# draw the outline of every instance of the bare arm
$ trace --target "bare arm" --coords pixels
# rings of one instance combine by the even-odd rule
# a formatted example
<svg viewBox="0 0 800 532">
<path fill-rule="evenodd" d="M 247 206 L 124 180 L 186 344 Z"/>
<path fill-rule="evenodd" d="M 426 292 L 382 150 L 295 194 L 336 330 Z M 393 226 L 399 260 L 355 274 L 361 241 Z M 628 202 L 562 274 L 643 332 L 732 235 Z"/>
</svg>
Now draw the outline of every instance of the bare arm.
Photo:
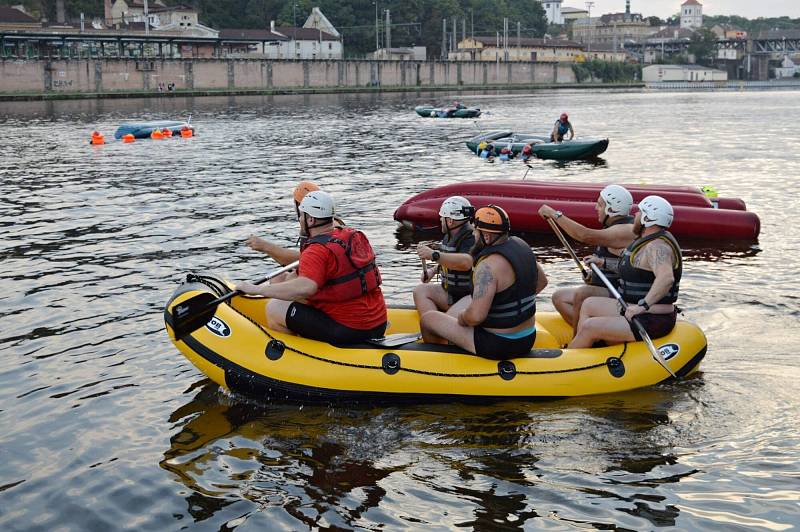
<svg viewBox="0 0 800 532">
<path fill-rule="evenodd" d="M 657 240 L 647 246 L 636 258 L 633 264 L 640 268 L 652 271 L 655 276 L 654 282 L 644 299 L 648 305 L 652 305 L 667 295 L 674 280 L 673 266 L 675 259 L 673 248 L 665 242 Z"/>
<path fill-rule="evenodd" d="M 469 271 L 473 265 L 473 257 L 467 253 L 460 253 L 440 252 L 438 264 L 447 268 L 459 271 Z M 417 247 L 417 252 L 421 259 L 432 260 L 433 249 L 427 245 L 421 244 Z"/>
<path fill-rule="evenodd" d="M 473 275 L 474 284 L 471 304 L 461 313 L 458 316 L 458 320 L 461 325 L 475 327 L 485 320 L 491 306 L 497 287 L 497 281 L 488 263 L 493 258 L 487 258 L 479 263 Z"/>
<path fill-rule="evenodd" d="M 306 299 L 312 296 L 318 291 L 318 287 L 317 283 L 306 277 L 299 276 L 284 282 L 272 285 L 254 285 L 251 283 L 242 283 L 236 286 L 236 289 L 240 290 L 247 294 L 258 295 L 270 298 L 280 299 L 286 301 L 294 301 Z"/>
<path fill-rule="evenodd" d="M 536 266 L 538 274 L 537 279 L 536 294 L 538 294 L 547 286 L 548 282 L 547 276 L 539 263 L 537 262 Z"/>
<path fill-rule="evenodd" d="M 619 249 L 627 247 L 635 238 L 632 224 L 625 224 L 617 225 L 602 229 L 592 229 L 585 226 L 565 215 L 556 218 L 556 210 L 545 204 L 540 207 L 538 213 L 544 218 L 550 218 L 565 232 L 574 239 L 585 244 L 604 246 L 613 249 Z"/>
<path fill-rule="evenodd" d="M 289 264 L 295 261 L 299 260 L 300 253 L 299 249 L 285 248 L 267 240 L 252 235 L 247 239 L 246 243 L 250 248 L 268 255 L 281 265 Z"/>
</svg>

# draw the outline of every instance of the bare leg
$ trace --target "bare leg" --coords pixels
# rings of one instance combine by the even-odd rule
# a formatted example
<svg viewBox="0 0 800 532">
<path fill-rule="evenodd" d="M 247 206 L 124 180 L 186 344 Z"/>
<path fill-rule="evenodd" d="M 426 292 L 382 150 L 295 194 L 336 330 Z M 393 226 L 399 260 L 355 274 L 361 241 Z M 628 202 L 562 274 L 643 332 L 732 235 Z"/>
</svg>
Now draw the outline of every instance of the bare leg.
<svg viewBox="0 0 800 532">
<path fill-rule="evenodd" d="M 267 323 L 269 328 L 282 333 L 295 334 L 286 326 L 286 317 L 288 308 L 294 302 L 275 299 L 271 299 L 266 306 Z"/>
<path fill-rule="evenodd" d="M 590 348 L 594 342 L 601 339 L 611 343 L 617 343 L 635 340 L 629 324 L 619 313 L 616 300 L 605 297 L 590 297 L 584 303 L 581 309 L 581 315 L 576 336 L 568 346 L 570 348 Z"/>
<path fill-rule="evenodd" d="M 574 314 L 574 318 L 573 329 L 575 330 L 579 318 L 581 314 L 581 310 L 584 303 L 589 297 L 599 297 L 607 299 L 608 297 L 608 293 L 607 288 L 590 285 L 585 285 L 576 289 L 574 295 L 572 303 Z"/>
<path fill-rule="evenodd" d="M 557 289 L 553 294 L 551 298 L 553 305 L 565 321 L 574 328 L 575 328 L 578 317 L 578 312 L 575 311 L 573 300 L 574 301 L 577 290 L 576 288 L 564 288 L 562 289 Z"/>
<path fill-rule="evenodd" d="M 421 322 L 423 329 L 430 331 L 435 335 L 449 341 L 473 354 L 475 353 L 474 336 L 474 329 L 471 327 L 466 327 L 459 324 L 457 318 L 447 314 L 439 312 L 429 312 L 422 316 Z"/>
<path fill-rule="evenodd" d="M 437 310 L 444 311 L 448 310 L 448 297 L 446 292 L 441 285 L 421 284 L 415 287 L 413 291 L 413 297 L 415 305 L 419 314 L 422 315 L 429 311 Z"/>
</svg>

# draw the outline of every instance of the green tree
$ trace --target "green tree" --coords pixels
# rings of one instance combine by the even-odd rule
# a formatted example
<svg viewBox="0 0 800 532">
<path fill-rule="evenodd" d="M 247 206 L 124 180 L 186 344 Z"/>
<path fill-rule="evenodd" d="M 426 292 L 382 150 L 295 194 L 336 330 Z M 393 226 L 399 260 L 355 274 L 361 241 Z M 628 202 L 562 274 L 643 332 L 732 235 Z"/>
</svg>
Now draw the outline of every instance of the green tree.
<svg viewBox="0 0 800 532">
<path fill-rule="evenodd" d="M 713 61 L 716 50 L 717 39 L 716 35 L 707 28 L 701 28 L 692 35 L 688 50 L 689 54 L 694 55 L 696 64 L 711 66 Z"/>
</svg>

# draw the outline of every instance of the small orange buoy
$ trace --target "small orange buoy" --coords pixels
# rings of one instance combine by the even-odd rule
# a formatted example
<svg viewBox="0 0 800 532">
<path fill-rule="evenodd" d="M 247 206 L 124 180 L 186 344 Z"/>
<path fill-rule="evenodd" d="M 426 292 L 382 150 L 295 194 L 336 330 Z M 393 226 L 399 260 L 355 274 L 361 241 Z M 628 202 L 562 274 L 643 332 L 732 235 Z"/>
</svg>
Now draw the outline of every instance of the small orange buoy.
<svg viewBox="0 0 800 532">
<path fill-rule="evenodd" d="M 166 138 L 172 137 L 173 135 L 172 131 L 168 128 L 164 128 L 162 131 L 163 136 Z"/>
<path fill-rule="evenodd" d="M 123 142 L 126 143 L 133 143 L 135 140 L 135 138 L 133 134 L 129 133 L 122 137 Z"/>
<path fill-rule="evenodd" d="M 100 133 L 98 131 L 94 131 L 92 134 L 90 143 L 93 145 L 102 145 L 105 143 L 104 136 Z"/>
<path fill-rule="evenodd" d="M 152 138 L 150 139 L 163 139 L 163 133 L 158 129 L 154 129 L 151 133 L 150 137 Z"/>
<path fill-rule="evenodd" d="M 184 138 L 189 138 L 193 136 L 193 131 L 191 128 L 184 126 L 181 130 L 181 137 Z"/>
</svg>

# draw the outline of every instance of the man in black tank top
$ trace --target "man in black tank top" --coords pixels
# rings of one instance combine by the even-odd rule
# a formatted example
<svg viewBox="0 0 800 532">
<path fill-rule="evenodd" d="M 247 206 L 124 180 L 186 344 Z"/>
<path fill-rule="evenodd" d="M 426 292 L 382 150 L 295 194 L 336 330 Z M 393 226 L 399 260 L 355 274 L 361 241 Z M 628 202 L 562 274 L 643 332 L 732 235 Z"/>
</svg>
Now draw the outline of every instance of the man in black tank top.
<svg viewBox="0 0 800 532">
<path fill-rule="evenodd" d="M 466 197 L 454 196 L 443 201 L 439 213 L 444 237 L 437 251 L 424 244 L 418 245 L 417 252 L 422 261 L 432 261 L 439 264 L 431 267 L 425 266 L 422 275 L 422 283 L 414 288 L 413 295 L 415 305 L 420 315 L 432 310 L 447 311 L 455 302 L 472 293 L 472 270 L 473 258 L 469 253 L 475 243 L 472 224 L 470 222 L 474 209 Z M 441 284 L 429 284 L 438 269 L 441 273 Z"/>
<path fill-rule="evenodd" d="M 635 238 L 633 231 L 633 217 L 629 215 L 634 201 L 630 192 L 620 185 L 608 185 L 600 193 L 595 207 L 602 229 L 590 229 L 549 206 L 545 204 L 539 209 L 539 213 L 544 219 L 551 218 L 565 232 L 574 239 L 582 243 L 596 246 L 595 252 L 583 259 L 588 264 L 594 262 L 615 285 L 618 278 L 618 265 L 619 255 Z M 567 323 L 575 329 L 583 302 L 589 297 L 596 296 L 608 297 L 609 293 L 602 281 L 592 274 L 590 278 L 584 279 L 585 285 L 577 287 L 561 288 L 555 291 L 552 296 L 553 305 Z"/>
<path fill-rule="evenodd" d="M 673 235 L 667 231 L 672 223 L 674 215 L 671 205 L 664 199 L 658 196 L 648 196 L 639 203 L 639 209 L 634 222 L 634 232 L 638 238 L 627 247 L 620 258 L 619 292 L 628 305 L 625 314 L 621 316 L 617 301 L 609 297 L 592 297 L 583 302 L 576 335 L 569 348 L 589 348 L 599 339 L 611 344 L 641 340 L 632 323 L 634 319 L 639 321 L 652 339 L 663 337 L 673 329 L 676 321 L 676 309 L 674 304 L 677 300 L 682 272 L 682 260 L 680 248 Z"/>
<path fill-rule="evenodd" d="M 475 214 L 475 231 L 476 245 L 472 252 L 474 258 L 472 295 L 461 299 L 445 313 L 433 309 L 421 314 L 421 328 L 424 340 L 433 343 L 452 343 L 474 354 L 491 359 L 508 359 L 526 355 L 532 348 L 536 337 L 535 318 L 535 296 L 547 285 L 547 279 L 529 245 L 520 239 L 510 235 L 510 226 L 507 214 L 499 207 L 491 205 L 480 209 Z"/>
</svg>

